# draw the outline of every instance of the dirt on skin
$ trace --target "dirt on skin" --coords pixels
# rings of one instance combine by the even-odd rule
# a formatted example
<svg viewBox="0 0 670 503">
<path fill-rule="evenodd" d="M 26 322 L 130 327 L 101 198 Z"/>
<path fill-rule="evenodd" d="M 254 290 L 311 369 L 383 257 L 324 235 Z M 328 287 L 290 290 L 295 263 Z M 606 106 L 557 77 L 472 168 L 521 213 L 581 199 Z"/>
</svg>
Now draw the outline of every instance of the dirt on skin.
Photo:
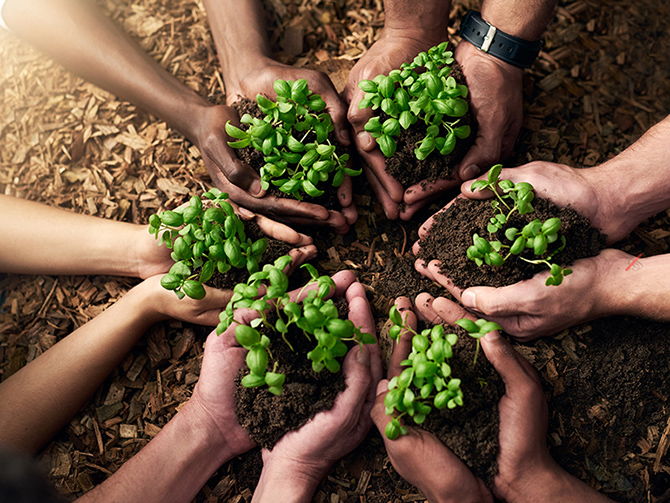
<svg viewBox="0 0 670 503">
<path fill-rule="evenodd" d="M 325 369 L 320 372 L 315 372 L 306 354 L 315 348 L 315 340 L 308 340 L 301 330 L 289 330 L 287 338 L 293 350 L 276 334 L 272 334 L 269 349 L 273 357 L 268 366 L 278 363 L 275 372 L 286 374 L 282 393 L 278 396 L 271 394 L 266 387 L 246 388 L 241 384 L 241 378 L 249 372 L 245 364 L 236 379 L 236 413 L 239 423 L 249 434 L 252 441 L 262 447 L 270 449 L 289 431 L 297 430 L 319 412 L 331 409 L 338 393 L 345 389 L 345 385 L 343 372 L 332 373 Z M 336 302 L 341 317 L 345 317 L 348 310 L 345 298 Z M 339 359 L 341 364 L 344 357 Z"/>
<path fill-rule="evenodd" d="M 539 272 L 547 270 L 546 264 L 531 264 L 521 260 L 510 258 L 501 266 L 477 265 L 467 257 L 466 252 L 473 243 L 474 233 L 491 241 L 496 239 L 509 246 L 511 242 L 505 238 L 503 231 L 498 231 L 494 236 L 490 236 L 486 228 L 494 213 L 489 200 L 458 199 L 446 210 L 436 215 L 433 224 L 428 235 L 420 241 L 420 251 L 418 257 L 426 263 L 436 259 L 441 262 L 440 272 L 452 280 L 457 287 L 466 288 L 479 285 L 499 287 L 513 284 L 530 278 Z M 588 219 L 570 208 L 560 209 L 548 200 L 538 198 L 533 201 L 535 211 L 525 215 L 513 214 L 505 228 L 514 227 L 520 229 L 534 219 L 546 220 L 552 217 L 560 217 L 562 224 L 559 234 L 566 236 L 567 247 L 553 257 L 553 261 L 565 267 L 580 259 L 597 255 L 604 246 L 606 237 L 596 229 L 592 228 Z M 531 260 L 536 258 L 531 249 L 527 249 L 520 255 Z"/>
<path fill-rule="evenodd" d="M 425 180 L 433 182 L 439 179 L 452 179 L 454 169 L 458 164 L 474 142 L 477 134 L 477 126 L 468 97 L 469 110 L 463 117 L 453 120 L 458 121 L 455 126 L 469 125 L 471 129 L 470 137 L 463 139 L 457 139 L 455 149 L 449 154 L 445 156 L 434 150 L 425 160 L 418 160 L 415 155 L 414 150 L 426 135 L 427 126 L 424 122 L 418 121 L 405 130 L 401 128 L 401 134 L 395 138 L 397 146 L 395 154 L 390 158 L 386 158 L 386 171 L 405 187 L 411 186 Z M 456 80 L 458 84 L 466 84 L 460 65 L 454 62 L 451 74 Z M 383 113 L 379 116 L 382 123 L 389 117 Z"/>
<path fill-rule="evenodd" d="M 302 193 L 301 197 L 303 201 L 321 205 L 330 210 L 339 210 L 341 207 L 338 200 L 338 188 L 333 186 L 328 182 L 320 182 L 317 187 L 325 193 L 318 197 L 312 197 L 306 194 Z M 239 159 L 250 166 L 256 171 L 260 173 L 261 167 L 265 165 L 264 157 L 263 153 L 250 146 L 240 149 L 234 149 Z M 260 109 L 256 101 L 249 100 L 248 98 L 242 98 L 231 106 L 236 109 L 241 117 L 246 113 L 250 114 L 252 117 L 261 118 L 265 116 Z M 334 134 L 332 131 L 328 137 L 329 141 L 336 146 L 336 152 L 339 157 L 348 153 L 348 149 L 339 144 L 335 138 Z M 275 197 L 284 198 L 292 198 L 292 196 L 281 191 L 271 183 L 267 193 Z M 315 136 L 311 133 L 305 140 L 307 143 L 315 141 Z"/>
</svg>

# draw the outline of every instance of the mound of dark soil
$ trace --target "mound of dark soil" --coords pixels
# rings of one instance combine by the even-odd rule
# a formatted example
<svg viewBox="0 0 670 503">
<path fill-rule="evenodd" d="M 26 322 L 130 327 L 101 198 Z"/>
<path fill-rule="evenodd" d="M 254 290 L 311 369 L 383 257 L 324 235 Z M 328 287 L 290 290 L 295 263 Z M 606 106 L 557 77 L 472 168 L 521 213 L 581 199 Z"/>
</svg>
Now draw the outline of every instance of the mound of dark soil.
<svg viewBox="0 0 670 503">
<path fill-rule="evenodd" d="M 544 265 L 531 264 L 520 260 L 509 259 L 500 267 L 486 265 L 478 266 L 466 256 L 467 249 L 473 244 L 474 233 L 493 241 L 486 229 L 488 222 L 495 214 L 489 200 L 458 199 L 446 210 L 436 215 L 428 236 L 420 240 L 419 258 L 426 263 L 437 258 L 441 263 L 440 272 L 452 280 L 457 287 L 464 288 L 480 285 L 499 287 L 513 284 L 529 278 L 548 268 Z M 561 209 L 546 199 L 538 198 L 533 201 L 535 211 L 525 215 L 519 215 L 516 211 L 512 216 L 507 227 L 523 228 L 529 222 L 537 218 L 543 221 L 552 217 L 560 217 L 562 224 L 560 233 L 566 237 L 567 247 L 552 258 L 564 268 L 579 259 L 597 255 L 604 246 L 606 237 L 596 229 L 591 227 L 589 220 L 570 208 Z M 505 237 L 501 230 L 494 237 L 507 245 L 511 244 Z M 521 256 L 530 259 L 536 259 L 531 250 L 525 250 Z"/>
</svg>

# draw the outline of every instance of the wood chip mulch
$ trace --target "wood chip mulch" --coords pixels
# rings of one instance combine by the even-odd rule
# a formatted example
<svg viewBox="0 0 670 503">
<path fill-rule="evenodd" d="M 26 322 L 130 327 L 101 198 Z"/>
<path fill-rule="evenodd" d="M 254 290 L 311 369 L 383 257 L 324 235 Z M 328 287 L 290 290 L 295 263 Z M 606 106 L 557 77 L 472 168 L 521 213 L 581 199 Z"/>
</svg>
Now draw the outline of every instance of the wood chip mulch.
<svg viewBox="0 0 670 503">
<path fill-rule="evenodd" d="M 153 211 L 175 207 L 211 184 L 197 149 L 165 123 L 73 75 L 5 32 L 0 33 L 0 192 L 108 219 L 145 223 Z M 669 8 L 663 1 L 562 0 L 545 38 L 546 44 L 536 64 L 524 77 L 525 121 L 511 166 L 538 159 L 582 167 L 598 165 L 630 145 L 670 111 L 670 51 L 668 33 Z M 152 439 L 189 397 L 198 378 L 204 338 L 198 331 L 174 321 L 154 326 L 84 408 L 39 456 L 60 492 L 72 500 L 104 480 Z M 67 277 L 0 275 L 0 375 L 5 379 L 120 298 L 137 281 L 110 277 Z M 379 35 L 384 20 L 381 0 L 266 0 L 271 38 L 283 62 L 326 70 L 340 89 L 350 68 Z M 198 1 L 104 0 L 101 7 L 177 78 L 212 101 L 223 102 L 225 92 L 203 5 Z M 614 471 L 609 463 L 616 460 L 597 455 L 598 438 L 583 438 L 572 421 L 553 419 L 549 431 L 552 448 L 567 446 L 584 448 L 585 456 L 565 463 L 568 469 L 594 487 L 612 494 L 629 494 L 628 501 L 668 501 L 649 484 L 670 474 L 667 384 L 654 383 L 662 419 L 648 425 L 641 416 L 644 433 L 635 432 Z M 345 238 L 321 232 L 319 264 L 324 271 L 352 268 L 366 285 L 372 285 L 391 258 L 408 254 L 420 221 L 388 224 L 365 183 L 358 181 L 356 200 L 361 217 L 353 230 Z M 371 432 L 362 447 L 337 464 L 315 495 L 315 502 L 402 502 L 425 501 L 416 489 L 399 480 L 386 455 L 379 435 Z M 530 346 L 519 347 L 541 372 L 549 398 L 564 394 L 570 365 L 586 354 L 589 338 L 605 329 L 594 323 L 574 328 Z M 670 210 L 646 221 L 619 247 L 634 255 L 667 253 L 670 242 Z M 199 493 L 196 502 L 250 502 L 251 491 L 238 485 L 232 465 L 223 467 Z M 616 421 L 617 411 L 602 407 L 590 412 L 589 418 L 607 425 Z M 385 311 L 389 300 L 368 287 L 377 314 Z M 457 20 L 477 2 L 454 1 L 453 18 Z M 670 326 L 661 325 L 664 336 L 656 342 L 667 346 Z M 456 41 L 457 21 L 449 36 Z"/>
</svg>

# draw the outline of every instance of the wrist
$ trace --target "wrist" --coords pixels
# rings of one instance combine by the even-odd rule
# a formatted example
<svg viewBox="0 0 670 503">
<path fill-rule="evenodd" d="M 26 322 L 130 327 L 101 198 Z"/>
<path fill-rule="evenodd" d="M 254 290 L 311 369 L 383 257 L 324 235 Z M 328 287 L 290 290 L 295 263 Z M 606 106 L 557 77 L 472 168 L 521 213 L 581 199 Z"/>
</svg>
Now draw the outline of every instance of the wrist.
<svg viewBox="0 0 670 503">
<path fill-rule="evenodd" d="M 566 484 L 566 479 L 571 477 L 552 460 L 548 459 L 546 464 L 537 466 L 535 470 L 525 471 L 513 480 L 502 480 L 499 474 L 494 481 L 494 492 L 497 498 L 501 499 L 508 503 L 525 503 L 529 502 L 538 503 L 554 503 L 562 500 L 554 498 L 561 494 Z"/>
<path fill-rule="evenodd" d="M 540 40 L 553 15 L 556 2 L 552 1 L 529 6 L 528 2 L 507 2 L 502 4 L 498 2 L 488 2 L 484 1 L 481 10 L 482 19 L 509 35 L 531 42 Z"/>
<path fill-rule="evenodd" d="M 485 64 L 495 68 L 497 72 L 501 73 L 499 79 L 504 79 L 509 86 L 517 89 L 521 89 L 524 69 L 508 63 L 488 53 L 483 52 L 472 44 L 466 41 L 461 41 L 457 48 L 457 60 L 464 69 L 475 64 L 472 62 L 479 62 L 480 65 Z"/>
<path fill-rule="evenodd" d="M 252 503 L 260 503 L 274 501 L 281 501 L 285 503 L 306 503 L 310 502 L 315 491 L 328 469 L 319 469 L 302 464 L 272 458 L 272 454 L 265 450 L 263 458 L 264 464 L 260 479 L 253 497 Z"/>
</svg>

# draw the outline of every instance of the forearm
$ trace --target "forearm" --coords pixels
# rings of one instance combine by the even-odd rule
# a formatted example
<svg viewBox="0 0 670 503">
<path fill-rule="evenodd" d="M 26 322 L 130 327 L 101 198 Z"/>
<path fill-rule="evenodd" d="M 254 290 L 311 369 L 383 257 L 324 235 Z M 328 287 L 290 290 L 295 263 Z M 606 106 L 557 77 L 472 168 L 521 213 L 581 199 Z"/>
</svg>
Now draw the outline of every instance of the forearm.
<svg viewBox="0 0 670 503">
<path fill-rule="evenodd" d="M 217 433 L 212 431 L 208 422 L 203 420 L 202 415 L 194 412 L 194 406 L 190 401 L 161 431 L 153 440 L 106 481 L 76 501 L 82 503 L 122 502 L 127 503 L 190 503 L 202 487 L 219 467 L 235 455 Z"/>
<path fill-rule="evenodd" d="M 609 285 L 609 298 L 607 315 L 628 315 L 644 317 L 666 321 L 670 321 L 670 283 L 668 279 L 670 275 L 670 253 L 646 258 L 639 258 L 632 264 L 632 260 L 623 258 L 613 264 L 610 270 L 613 280 Z"/>
<path fill-rule="evenodd" d="M 27 274 L 101 274 L 139 277 L 142 261 L 140 246 L 152 239 L 145 227 L 78 214 L 26 200 L 0 195 L 0 213 L 4 218 L 3 242 L 0 248 L 0 271 Z"/>
<path fill-rule="evenodd" d="M 418 2 L 410 0 L 384 0 L 385 21 L 384 30 L 386 35 L 396 34 L 424 39 L 428 37 L 435 43 L 445 40 L 451 5 L 451 1 L 432 0 Z"/>
<path fill-rule="evenodd" d="M 173 77 L 95 7 L 94 3 L 87 0 L 7 0 L 3 10 L 5 20 L 12 31 L 56 60 L 68 69 L 99 86 L 137 105 L 170 123 L 193 141 L 196 135 L 190 119 L 194 107 L 209 106 L 208 102 Z"/>
<path fill-rule="evenodd" d="M 314 477 L 310 475 L 302 473 L 301 467 L 290 468 L 285 468 L 272 463 L 265 463 L 256 489 L 253 496 L 252 503 L 264 503 L 268 502 L 281 501 L 285 503 L 310 503 L 312 499 L 321 477 Z"/>
<path fill-rule="evenodd" d="M 484 20 L 506 33 L 528 41 L 536 41 L 540 39 L 552 18 L 557 1 L 553 0 L 485 0 L 482 5 L 481 13 Z"/>
<path fill-rule="evenodd" d="M 646 219 L 670 207 L 670 165 L 667 158 L 667 146 L 670 141 L 670 115 L 650 129 L 636 142 L 619 155 L 597 167 L 581 170 L 597 191 L 600 207 L 612 218 L 619 220 L 630 230 Z"/>
<path fill-rule="evenodd" d="M 207 11 L 208 20 L 219 58 L 223 71 L 223 77 L 227 84 L 238 88 L 238 83 L 245 77 L 250 70 L 264 64 L 273 57 L 267 40 L 262 3 L 258 0 L 204 0 L 204 4 Z"/>
<path fill-rule="evenodd" d="M 530 502 L 537 503 L 612 503 L 612 500 L 601 494 L 580 480 L 564 471 L 557 464 L 550 470 L 545 470 L 531 478 L 526 483 L 502 488 L 497 495 L 507 503 L 526 503 Z"/>
<path fill-rule="evenodd" d="M 5 443 L 27 451 L 36 451 L 72 418 L 136 343 L 142 335 L 158 318 L 147 306 L 147 295 L 140 290 L 141 284 L 103 313 L 65 338 L 0 384 L 0 443 Z"/>
</svg>

